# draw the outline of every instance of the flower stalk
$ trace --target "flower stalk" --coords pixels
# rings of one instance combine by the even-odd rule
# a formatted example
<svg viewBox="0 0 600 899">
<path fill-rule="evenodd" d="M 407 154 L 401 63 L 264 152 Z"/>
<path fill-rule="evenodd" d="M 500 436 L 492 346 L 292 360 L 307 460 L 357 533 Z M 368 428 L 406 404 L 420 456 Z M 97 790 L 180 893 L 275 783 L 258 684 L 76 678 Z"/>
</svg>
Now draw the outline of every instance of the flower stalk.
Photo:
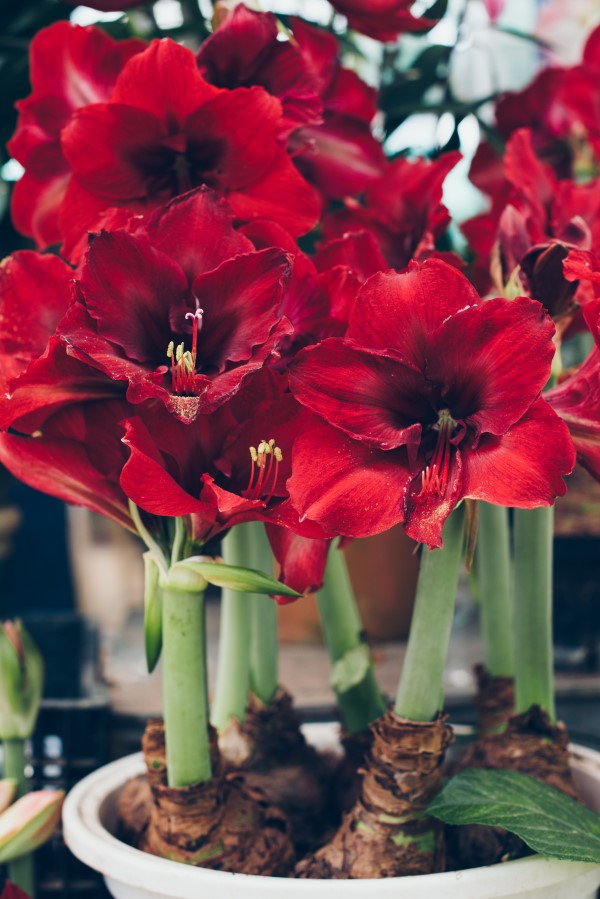
<svg viewBox="0 0 600 899">
<path fill-rule="evenodd" d="M 556 721 L 555 697 L 553 679 L 552 594 L 552 562 L 554 510 L 552 506 L 526 510 L 515 509 L 514 527 L 515 545 L 514 560 L 515 604 L 516 677 L 515 682 L 517 713 L 524 713 L 534 705 L 538 705 L 545 710 L 552 722 Z"/>
<path fill-rule="evenodd" d="M 192 590 L 172 579 L 163 586 L 163 688 L 165 733 L 168 781 L 170 787 L 182 787 L 208 781 L 212 776 L 208 729 L 208 697 L 206 672 L 204 591 Z"/>
<path fill-rule="evenodd" d="M 411 721 L 432 721 L 440 707 L 443 685 L 443 675 L 449 642 L 454 610 L 454 603 L 463 550 L 465 522 L 463 509 L 458 509 L 447 520 L 443 533 L 444 546 L 434 551 L 423 551 L 410 632 L 404 663 L 398 686 L 394 710 L 397 715 Z"/>
<path fill-rule="evenodd" d="M 369 725 L 385 712 L 386 705 L 376 680 L 371 654 L 365 642 L 363 628 L 343 552 L 333 546 L 329 554 L 324 584 L 317 594 L 317 602 L 325 643 L 333 666 L 331 680 L 337 699 L 344 728 L 348 734 L 357 734 L 366 731 Z"/>
<path fill-rule="evenodd" d="M 477 543 L 477 578 L 480 590 L 480 607 L 484 662 L 488 673 L 493 677 L 513 677 L 515 672 L 514 620 L 512 568 L 509 533 L 508 509 L 481 501 L 479 505 L 479 521 Z"/>
</svg>

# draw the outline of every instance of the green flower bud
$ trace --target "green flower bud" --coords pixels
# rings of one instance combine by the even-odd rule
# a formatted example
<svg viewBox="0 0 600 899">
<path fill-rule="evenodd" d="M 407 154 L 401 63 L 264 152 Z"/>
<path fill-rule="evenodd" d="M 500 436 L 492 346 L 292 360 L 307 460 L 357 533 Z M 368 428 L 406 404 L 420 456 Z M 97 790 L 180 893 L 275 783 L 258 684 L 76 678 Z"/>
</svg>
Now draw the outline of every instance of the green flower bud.
<svg viewBox="0 0 600 899">
<path fill-rule="evenodd" d="M 42 695 L 44 674 L 43 660 L 36 646 L 20 621 L 4 621 L 0 629 L 0 739 L 4 741 L 13 740 L 23 740 L 30 737 L 34 728 Z"/>
</svg>

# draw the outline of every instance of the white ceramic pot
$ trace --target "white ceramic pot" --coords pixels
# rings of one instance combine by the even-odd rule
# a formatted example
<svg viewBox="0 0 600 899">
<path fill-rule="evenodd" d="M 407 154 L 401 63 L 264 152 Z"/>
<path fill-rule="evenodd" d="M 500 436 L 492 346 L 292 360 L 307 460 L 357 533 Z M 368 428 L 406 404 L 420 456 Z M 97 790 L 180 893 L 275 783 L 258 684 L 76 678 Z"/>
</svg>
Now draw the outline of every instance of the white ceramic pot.
<svg viewBox="0 0 600 899">
<path fill-rule="evenodd" d="M 145 854 L 117 840 L 112 834 L 115 823 L 115 798 L 122 785 L 130 778 L 144 772 L 141 753 L 112 763 L 91 774 L 74 787 L 65 801 L 63 817 L 65 839 L 72 852 L 83 862 L 104 875 L 108 889 L 116 899 L 250 899 L 375 899 L 386 897 L 401 899 L 595 899 L 600 880 L 600 865 L 550 860 L 534 856 L 500 865 L 417 877 L 344 881 L 282 879 L 221 872 L 191 867 Z M 580 789 L 590 805 L 600 812 L 600 752 L 573 746 L 573 770 Z M 335 736 L 334 725 L 309 725 L 306 730 L 310 740 L 317 746 L 332 746 Z"/>
</svg>

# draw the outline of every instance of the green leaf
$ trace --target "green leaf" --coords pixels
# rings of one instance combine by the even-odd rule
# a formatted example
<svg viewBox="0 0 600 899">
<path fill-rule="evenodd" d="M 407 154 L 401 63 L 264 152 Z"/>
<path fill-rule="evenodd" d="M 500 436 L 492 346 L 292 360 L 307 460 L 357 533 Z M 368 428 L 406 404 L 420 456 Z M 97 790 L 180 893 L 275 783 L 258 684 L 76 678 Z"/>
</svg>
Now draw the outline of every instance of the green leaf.
<svg viewBox="0 0 600 899">
<path fill-rule="evenodd" d="M 160 657 L 162 646 L 162 596 L 159 582 L 160 570 L 151 552 L 147 552 L 143 554 L 144 564 L 144 636 L 146 660 L 149 674 L 153 671 Z"/>
<path fill-rule="evenodd" d="M 337 693 L 345 693 L 360 683 L 366 676 L 370 668 L 371 662 L 370 650 L 366 644 L 359 644 L 349 650 L 333 664 L 330 676 L 330 683 L 333 690 Z"/>
<path fill-rule="evenodd" d="M 281 595 L 299 598 L 301 594 L 273 578 L 253 569 L 233 566 L 220 562 L 207 560 L 203 557 L 191 557 L 172 566 L 171 572 L 180 568 L 194 573 L 204 578 L 207 582 L 216 586 L 225 587 L 236 591 L 254 593 Z"/>
<path fill-rule="evenodd" d="M 600 863 L 600 815 L 557 790 L 522 773 L 508 770 L 467 769 L 450 780 L 429 807 L 427 813 L 451 825 L 477 824 L 501 827 L 517 835 L 533 850 L 545 856 L 565 860 Z"/>
</svg>

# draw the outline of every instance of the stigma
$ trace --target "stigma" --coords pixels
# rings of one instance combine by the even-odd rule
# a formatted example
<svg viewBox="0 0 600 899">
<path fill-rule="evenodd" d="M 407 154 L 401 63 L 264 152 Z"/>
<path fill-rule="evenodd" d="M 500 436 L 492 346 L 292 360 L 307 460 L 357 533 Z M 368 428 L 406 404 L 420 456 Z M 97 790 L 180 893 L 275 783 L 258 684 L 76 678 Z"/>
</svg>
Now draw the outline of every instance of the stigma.
<svg viewBox="0 0 600 899">
<path fill-rule="evenodd" d="M 248 485 L 243 495 L 249 500 L 263 500 L 266 504 L 272 499 L 276 488 L 279 466 L 282 460 L 282 453 L 280 448 L 275 445 L 275 439 L 261 441 L 257 447 L 250 446 L 249 451 L 251 459 L 251 467 Z"/>
<path fill-rule="evenodd" d="M 174 341 L 170 341 L 167 348 L 167 357 L 171 362 L 172 393 L 179 395 L 195 394 L 195 382 L 198 336 L 202 328 L 204 311 L 197 302 L 196 311 L 186 313 L 185 320 L 192 320 L 192 346 L 191 351 L 185 349 L 184 341 L 175 346 Z"/>
</svg>

